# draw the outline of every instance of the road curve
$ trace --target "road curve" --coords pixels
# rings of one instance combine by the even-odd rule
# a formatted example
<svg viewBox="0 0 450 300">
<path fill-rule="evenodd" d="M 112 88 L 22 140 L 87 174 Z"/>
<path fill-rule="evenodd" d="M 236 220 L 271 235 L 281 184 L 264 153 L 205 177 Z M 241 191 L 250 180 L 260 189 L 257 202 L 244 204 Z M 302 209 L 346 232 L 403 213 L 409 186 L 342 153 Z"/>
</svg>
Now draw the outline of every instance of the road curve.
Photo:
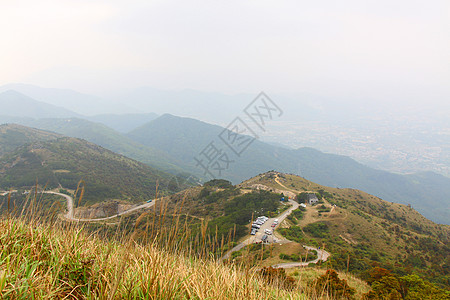
<svg viewBox="0 0 450 300">
<path fill-rule="evenodd" d="M 317 251 L 317 257 L 315 260 L 304 262 L 300 262 L 284 263 L 276 264 L 271 267 L 275 268 L 290 268 L 307 266 L 311 263 L 315 264 L 319 262 L 320 261 L 327 261 L 328 258 L 331 254 L 328 252 L 323 250 L 308 246 L 304 245 L 303 247 L 308 250 L 313 250 Z"/>
<path fill-rule="evenodd" d="M 138 210 L 151 207 L 155 204 L 155 200 L 149 203 L 145 203 L 141 205 L 136 206 L 120 213 L 112 216 L 103 218 L 87 219 L 80 219 L 74 217 L 74 201 L 72 197 L 66 194 L 61 193 L 52 191 L 43 191 L 43 193 L 57 195 L 66 198 L 67 202 L 67 213 L 63 217 L 68 220 L 72 221 L 87 222 L 91 222 L 104 221 L 108 220 L 127 214 L 131 213 Z M 14 193 L 18 191 L 16 189 L 11 191 L 0 191 L 0 196 L 5 196 L 10 193 Z"/>
<path fill-rule="evenodd" d="M 68 211 L 64 216 L 67 220 L 83 222 L 91 222 L 104 221 L 112 219 L 117 217 L 120 216 L 131 213 L 138 210 L 151 207 L 155 204 L 155 200 L 149 203 L 145 203 L 141 205 L 136 206 L 132 208 L 115 215 L 109 217 L 101 218 L 89 219 L 85 219 L 75 218 L 74 215 L 74 206 L 73 199 L 71 196 L 61 193 L 50 191 L 44 191 L 43 193 L 58 195 L 63 197 L 66 198 L 67 202 L 67 211 Z"/>
<path fill-rule="evenodd" d="M 131 213 L 138 210 L 151 207 L 152 206 L 155 204 L 155 200 L 153 200 L 153 201 L 149 203 L 145 203 L 141 205 L 136 206 L 120 213 L 112 216 L 102 218 L 88 219 L 83 219 L 73 218 L 72 220 L 83 222 L 93 222 L 110 220 L 116 218 L 116 217 Z"/>
<path fill-rule="evenodd" d="M 70 220 L 73 220 L 74 213 L 74 209 L 73 198 L 70 196 L 66 194 L 50 191 L 43 191 L 43 193 L 50 194 L 58 195 L 63 197 L 66 198 L 67 202 L 67 211 L 68 211 L 66 215 L 64 215 L 64 217 Z"/>
</svg>

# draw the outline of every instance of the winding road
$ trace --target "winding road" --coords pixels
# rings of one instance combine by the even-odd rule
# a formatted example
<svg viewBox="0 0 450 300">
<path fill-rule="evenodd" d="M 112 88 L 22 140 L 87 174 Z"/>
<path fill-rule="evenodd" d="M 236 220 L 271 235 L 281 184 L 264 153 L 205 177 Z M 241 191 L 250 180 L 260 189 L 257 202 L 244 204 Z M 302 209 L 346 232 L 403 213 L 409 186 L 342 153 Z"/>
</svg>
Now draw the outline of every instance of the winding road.
<svg viewBox="0 0 450 300">
<path fill-rule="evenodd" d="M 276 218 L 271 218 L 266 221 L 261 227 L 258 233 L 254 236 L 252 236 L 240 243 L 226 253 L 220 260 L 221 261 L 230 258 L 231 254 L 242 249 L 246 246 L 253 243 L 261 241 L 261 236 L 263 235 L 264 229 L 271 228 L 271 225 L 275 219 L 279 219 L 278 227 L 292 211 L 298 208 L 299 204 L 295 201 L 289 199 L 289 203 L 293 205 L 287 210 L 281 214 Z M 313 250 L 317 251 L 317 258 L 311 261 L 303 262 L 282 263 L 271 266 L 277 268 L 291 268 L 298 267 L 307 266 L 311 263 L 315 264 L 321 261 L 327 261 L 327 260 L 331 254 L 329 252 L 316 248 L 309 246 L 303 245 L 304 248 L 308 250 Z M 275 230 L 273 236 L 272 234 L 273 241 L 280 244 L 293 242 L 289 240 L 284 238 L 280 238 L 275 235 Z M 275 226 L 274 230 L 277 228 Z"/>
<path fill-rule="evenodd" d="M 307 246 L 304 245 L 303 247 L 308 250 L 313 250 L 317 251 L 317 257 L 315 260 L 304 262 L 300 262 L 284 263 L 276 264 L 271 267 L 275 268 L 290 268 L 307 266 L 312 263 L 316 264 L 320 261 L 327 261 L 328 257 L 332 255 L 329 252 L 319 249 L 313 247 Z"/>
<path fill-rule="evenodd" d="M 224 256 L 220 258 L 220 261 L 230 258 L 231 254 L 242 249 L 246 246 L 253 243 L 261 241 L 261 237 L 265 229 L 272 229 L 271 226 L 276 218 L 279 222 L 275 228 L 273 228 L 272 242 L 275 242 L 280 244 L 293 242 L 287 239 L 277 237 L 275 230 L 285 219 L 285 218 L 291 214 L 293 210 L 297 209 L 300 205 L 295 201 L 289 199 L 288 201 L 292 206 L 284 212 L 275 218 L 269 218 L 261 227 L 255 236 L 251 236 L 243 241 L 227 252 Z M 314 260 L 306 262 L 302 262 L 282 263 L 271 266 L 277 268 L 291 268 L 296 267 L 307 266 L 311 263 L 316 264 L 320 261 L 327 261 L 327 260 L 331 254 L 327 251 L 309 246 L 303 245 L 304 248 L 308 250 L 313 250 L 317 251 L 317 258 Z M 294 198 L 296 195 L 294 191 L 288 188 L 282 184 L 277 176 L 274 181 L 287 190 L 282 191 L 284 195 Z"/>
<path fill-rule="evenodd" d="M 275 229 L 291 214 L 293 210 L 297 209 L 300 205 L 295 201 L 289 199 L 288 201 L 292 206 L 275 218 L 270 218 L 264 223 L 256 234 L 246 239 L 230 250 L 222 257 L 221 256 L 220 261 L 230 258 L 232 253 L 240 250 L 250 244 L 261 241 L 261 238 L 265 229 L 271 229 L 273 233 L 270 237 L 272 241 L 280 244 L 292 242 L 286 239 L 276 236 Z M 72 197 L 66 194 L 52 191 L 43 191 L 43 193 L 57 195 L 63 197 L 67 200 L 67 212 L 63 217 L 68 220 L 82 222 L 94 222 L 110 220 L 123 215 L 128 214 L 141 209 L 149 208 L 155 204 L 155 200 L 149 203 L 145 203 L 134 207 L 115 215 L 103 218 L 87 219 L 74 218 L 74 201 Z M 277 268 L 289 268 L 307 266 L 311 263 L 315 264 L 321 261 L 326 261 L 331 254 L 329 252 L 309 246 L 303 245 L 304 248 L 308 250 L 313 250 L 317 251 L 317 258 L 314 260 L 306 262 L 300 262 L 282 263 L 271 266 Z M 289 189 L 279 182 L 278 177 L 275 180 L 278 184 L 288 190 L 284 191 L 285 195 L 294 194 L 292 190 Z M 18 192 L 14 190 L 12 191 L 0 191 L 0 195 L 4 196 L 10 193 Z M 271 223 L 272 225 L 276 218 L 279 222 L 275 228 L 271 228 Z"/>
<path fill-rule="evenodd" d="M 89 219 L 85 219 L 75 218 L 74 215 L 74 202 L 72 197 L 68 195 L 61 193 L 50 191 L 44 191 L 43 193 L 58 195 L 63 197 L 66 198 L 67 202 L 67 212 L 64 216 L 64 219 L 65 218 L 72 221 L 87 222 L 94 222 L 110 220 L 123 215 L 128 214 L 141 209 L 148 208 L 154 205 L 155 204 L 155 200 L 149 203 L 145 203 L 141 205 L 136 206 L 120 213 L 112 216 L 101 218 Z"/>
</svg>

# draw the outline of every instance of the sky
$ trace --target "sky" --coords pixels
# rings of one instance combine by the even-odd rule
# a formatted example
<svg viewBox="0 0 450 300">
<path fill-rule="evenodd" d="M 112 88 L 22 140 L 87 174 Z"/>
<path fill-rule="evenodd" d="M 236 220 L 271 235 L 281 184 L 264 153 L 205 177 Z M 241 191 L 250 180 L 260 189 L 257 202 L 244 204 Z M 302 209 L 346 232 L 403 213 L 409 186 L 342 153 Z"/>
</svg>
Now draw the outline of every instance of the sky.
<svg viewBox="0 0 450 300">
<path fill-rule="evenodd" d="M 68 88 L 91 94 L 106 95 L 119 90 L 147 86 L 163 89 L 193 89 L 231 94 L 242 93 L 257 93 L 262 90 L 271 93 L 294 94 L 307 93 L 342 99 L 357 99 L 389 102 L 448 103 L 450 98 L 450 0 L 366 0 L 271 1 L 261 0 L 196 1 L 80 0 L 0 0 L 0 85 L 11 83 L 28 83 L 45 87 Z"/>
</svg>

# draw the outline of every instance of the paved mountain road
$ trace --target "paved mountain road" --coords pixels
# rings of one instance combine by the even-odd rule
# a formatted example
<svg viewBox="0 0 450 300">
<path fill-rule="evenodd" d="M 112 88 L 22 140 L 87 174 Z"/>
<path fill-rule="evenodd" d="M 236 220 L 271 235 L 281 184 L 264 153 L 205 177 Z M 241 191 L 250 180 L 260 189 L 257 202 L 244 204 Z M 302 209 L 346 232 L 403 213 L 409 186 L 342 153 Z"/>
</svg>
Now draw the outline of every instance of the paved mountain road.
<svg viewBox="0 0 450 300">
<path fill-rule="evenodd" d="M 155 204 L 155 200 L 149 203 L 145 203 L 134 207 L 115 215 L 109 217 L 101 218 L 89 219 L 85 219 L 75 218 L 74 215 L 74 202 L 72 197 L 68 195 L 56 192 L 50 191 L 44 191 L 44 193 L 58 195 L 63 197 L 66 198 L 67 202 L 67 209 L 68 211 L 66 215 L 64 215 L 65 218 L 72 221 L 87 222 L 93 222 L 110 220 L 123 215 L 128 214 L 141 209 L 148 208 L 154 205 Z"/>
<path fill-rule="evenodd" d="M 304 262 L 303 262 L 282 263 L 271 266 L 274 268 L 292 268 L 296 267 L 307 266 L 311 263 L 316 264 L 321 260 L 322 261 L 326 261 L 331 254 L 330 253 L 323 250 L 308 246 L 303 245 L 303 247 L 308 250 L 313 250 L 317 251 L 317 257 L 315 260 Z"/>
</svg>

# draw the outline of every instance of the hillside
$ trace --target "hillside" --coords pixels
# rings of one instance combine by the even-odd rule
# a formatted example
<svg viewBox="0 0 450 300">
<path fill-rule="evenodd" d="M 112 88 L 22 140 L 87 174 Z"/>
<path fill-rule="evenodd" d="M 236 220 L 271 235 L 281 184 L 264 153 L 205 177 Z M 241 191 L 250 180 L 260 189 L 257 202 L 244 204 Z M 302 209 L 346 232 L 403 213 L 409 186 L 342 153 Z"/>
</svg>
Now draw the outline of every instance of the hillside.
<svg viewBox="0 0 450 300">
<path fill-rule="evenodd" d="M 39 130 L 34 129 L 19 125 L 13 124 L 4 124 L 0 126 L 0 156 L 15 149 L 26 144 L 40 141 L 44 141 L 53 140 L 61 137 L 61 135 L 50 132 Z"/>
<path fill-rule="evenodd" d="M 264 172 L 275 169 L 284 172 L 297 174 L 315 182 L 329 186 L 336 187 L 360 189 L 392 202 L 410 204 L 424 215 L 432 220 L 441 223 L 449 224 L 450 217 L 450 178 L 431 173 L 425 173 L 413 175 L 401 175 L 374 169 L 363 165 L 348 157 L 331 154 L 326 154 L 310 148 L 303 148 L 292 150 L 274 146 L 255 140 L 240 157 L 231 156 L 235 162 L 230 164 L 228 169 L 222 171 L 220 178 L 224 178 L 236 183 Z M 194 119 L 178 117 L 166 114 L 130 132 L 127 136 L 140 143 L 164 151 L 173 157 L 190 165 L 191 172 L 198 176 L 204 176 L 204 171 L 197 166 L 194 158 L 213 140 L 219 148 L 227 150 L 226 146 L 217 136 L 223 131 L 222 127 L 205 123 Z M 437 178 L 440 184 L 432 184 Z"/>
<path fill-rule="evenodd" d="M 76 117 L 80 115 L 64 108 L 57 106 L 38 101 L 18 92 L 11 90 L 7 90 L 7 91 L 0 93 L 0 99 L 1 115 L 8 116 L 13 116 L 35 118 L 66 117 Z"/>
<path fill-rule="evenodd" d="M 25 145 L 0 157 L 1 164 L 0 173 L 0 188 L 4 189 L 28 187 L 33 186 L 37 180 L 41 185 L 47 184 L 47 188 L 53 188 L 76 189 L 78 182 L 83 179 L 87 188 L 82 204 L 88 204 L 109 199 L 122 199 L 134 202 L 143 201 L 154 196 L 157 182 L 166 187 L 171 176 L 163 172 L 128 158 L 105 149 L 97 145 L 75 138 L 62 137 L 55 140 L 41 141 Z"/>
<path fill-rule="evenodd" d="M 282 264 L 290 264 L 314 259 L 314 255 L 305 250 L 303 245 L 324 249 L 331 254 L 326 262 L 318 263 L 319 267 L 326 269 L 332 268 L 343 272 L 349 272 L 366 281 L 372 280 L 375 272 L 380 270 L 398 277 L 414 274 L 443 288 L 447 288 L 450 276 L 448 268 L 450 253 L 449 243 L 450 226 L 435 224 L 410 207 L 385 201 L 374 196 L 358 190 L 331 188 L 314 183 L 298 176 L 272 172 L 268 172 L 245 181 L 236 187 L 223 180 L 214 180 L 206 183 L 201 187 L 196 187 L 176 194 L 157 203 L 155 208 L 144 214 L 148 220 L 137 226 L 138 230 L 154 232 L 153 224 L 163 224 L 157 232 L 170 232 L 172 226 L 183 225 L 183 234 L 188 236 L 188 240 L 199 241 L 199 235 L 207 234 L 212 237 L 208 240 L 208 252 L 210 256 L 222 257 L 224 253 L 241 243 L 250 239 L 251 243 L 233 252 L 227 262 L 247 265 L 253 267 L 264 267 Z M 250 222 L 258 216 L 265 215 L 272 219 L 279 218 L 287 208 L 285 203 L 280 202 L 281 193 L 294 198 L 303 203 L 302 196 L 303 192 L 316 193 L 320 201 L 317 205 L 295 209 L 278 227 L 274 236 L 277 242 L 260 245 L 263 231 L 250 236 Z M 141 215 L 137 213 L 122 219 L 121 226 L 115 221 L 106 225 L 93 226 L 92 231 L 106 233 L 124 230 L 130 234 L 136 227 L 122 224 L 135 224 Z M 301 278 L 303 270 L 294 268 L 287 273 Z"/>
<path fill-rule="evenodd" d="M 333 188 L 317 184 L 298 176 L 272 172 L 268 172 L 246 181 L 239 185 L 242 188 L 263 188 L 280 191 L 290 192 L 297 196 L 304 192 L 316 193 L 322 202 L 314 206 L 308 205 L 306 210 L 301 211 L 282 225 L 279 233 L 292 239 L 301 244 L 322 246 L 332 253 L 331 264 L 335 269 L 348 270 L 363 277 L 367 275 L 367 271 L 374 265 L 383 267 L 399 274 L 414 272 L 420 272 L 423 276 L 444 286 L 448 284 L 450 274 L 447 268 L 450 256 L 449 240 L 450 236 L 450 226 L 436 224 L 424 217 L 412 208 L 405 205 L 388 202 L 374 196 L 358 190 Z M 297 201 L 304 202 L 300 196 Z"/>
<path fill-rule="evenodd" d="M 138 243 L 133 238 L 143 233 L 136 230 L 132 236 L 116 236 L 116 240 L 109 240 L 101 236 L 89 234 L 75 225 L 67 226 L 58 222 L 52 224 L 43 220 L 20 218 L 1 218 L 0 223 L 0 242 L 3 246 L 0 251 L 0 279 L 0 297 L 10 299 L 24 299 L 29 297 L 55 299 L 224 299 L 274 299 L 336 299 L 327 297 L 328 289 L 315 288 L 315 280 L 325 272 L 318 270 L 307 270 L 308 279 L 296 280 L 286 276 L 284 272 L 269 274 L 244 266 L 226 265 L 191 252 L 184 248 L 174 247 L 170 244 L 162 245 L 152 239 L 148 242 Z M 350 286 L 358 291 L 356 297 L 368 291 L 368 285 L 350 275 L 341 273 L 339 276 L 347 279 Z"/>
<path fill-rule="evenodd" d="M 126 156 L 167 172 L 176 173 L 181 173 L 183 164 L 165 153 L 155 149 L 138 143 L 118 132 L 102 124 L 78 118 L 47 118 L 39 119 L 8 117 L 0 117 L 0 122 L 14 122 L 26 126 L 30 132 L 37 132 L 39 131 L 28 127 L 38 128 L 42 130 L 54 132 L 66 136 L 84 139 L 90 142 L 101 146 L 116 153 Z M 15 142 L 12 136 L 4 136 L 0 146 L 5 145 L 8 149 L 13 150 L 14 148 L 36 140 L 30 139 L 23 139 L 19 142 Z M 47 132 L 42 132 L 42 134 L 50 134 Z M 11 145 L 7 145 L 10 141 Z"/>
</svg>

